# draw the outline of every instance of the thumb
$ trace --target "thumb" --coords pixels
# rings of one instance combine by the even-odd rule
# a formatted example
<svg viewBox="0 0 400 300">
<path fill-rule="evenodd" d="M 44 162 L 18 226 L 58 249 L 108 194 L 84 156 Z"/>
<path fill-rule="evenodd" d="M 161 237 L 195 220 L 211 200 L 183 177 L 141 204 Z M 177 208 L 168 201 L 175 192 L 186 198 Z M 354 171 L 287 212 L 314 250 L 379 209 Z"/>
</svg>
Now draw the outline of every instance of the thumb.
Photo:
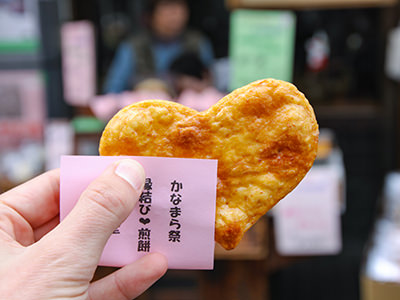
<svg viewBox="0 0 400 300">
<path fill-rule="evenodd" d="M 82 194 L 76 205 L 66 218 L 61 223 L 54 234 L 58 234 L 57 239 L 61 239 L 61 244 L 68 243 L 67 248 L 73 247 L 73 252 L 81 255 L 99 259 L 105 245 L 112 233 L 129 215 L 137 202 L 144 185 L 145 175 L 143 167 L 136 161 L 129 159 L 124 159 L 108 167 L 97 179 L 92 182 Z"/>
</svg>

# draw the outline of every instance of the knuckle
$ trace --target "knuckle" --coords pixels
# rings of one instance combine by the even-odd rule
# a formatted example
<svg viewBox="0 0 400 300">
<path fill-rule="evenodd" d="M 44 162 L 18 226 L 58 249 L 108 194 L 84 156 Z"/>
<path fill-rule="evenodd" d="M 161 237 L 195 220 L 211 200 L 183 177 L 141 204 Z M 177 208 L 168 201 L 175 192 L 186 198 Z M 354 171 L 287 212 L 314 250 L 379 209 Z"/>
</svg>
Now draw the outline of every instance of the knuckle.
<svg viewBox="0 0 400 300">
<path fill-rule="evenodd" d="M 119 273 L 115 273 L 114 278 L 114 283 L 117 290 L 122 297 L 122 298 L 128 300 L 133 298 L 131 297 L 130 296 L 128 290 L 129 290 L 128 287 L 124 281 L 119 277 Z"/>
<path fill-rule="evenodd" d="M 96 205 L 101 209 L 114 216 L 119 218 L 122 212 L 127 209 L 127 204 L 123 197 L 123 193 L 112 187 L 103 184 L 97 185 L 92 187 L 85 191 L 85 193 L 83 196 L 86 201 L 89 201 Z"/>
</svg>

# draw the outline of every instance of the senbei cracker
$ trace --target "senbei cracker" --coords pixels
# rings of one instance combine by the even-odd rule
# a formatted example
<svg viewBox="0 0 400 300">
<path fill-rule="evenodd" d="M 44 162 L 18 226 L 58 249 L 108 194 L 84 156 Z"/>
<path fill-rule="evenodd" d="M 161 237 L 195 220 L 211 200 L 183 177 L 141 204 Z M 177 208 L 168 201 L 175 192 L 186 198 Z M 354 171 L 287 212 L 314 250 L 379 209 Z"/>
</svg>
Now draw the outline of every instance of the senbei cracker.
<svg viewBox="0 0 400 300">
<path fill-rule="evenodd" d="M 100 143 L 99 151 L 101 155 L 121 155 L 173 157 L 211 159 L 218 159 L 218 176 L 215 229 L 215 240 L 226 249 L 232 249 L 236 247 L 245 232 L 263 215 L 288 193 L 295 188 L 311 167 L 316 157 L 318 140 L 318 126 L 313 110 L 305 96 L 293 85 L 283 81 L 271 79 L 264 79 L 252 83 L 234 91 L 204 112 L 199 112 L 174 102 L 159 100 L 147 100 L 125 107 L 112 118 L 104 130 Z"/>
</svg>

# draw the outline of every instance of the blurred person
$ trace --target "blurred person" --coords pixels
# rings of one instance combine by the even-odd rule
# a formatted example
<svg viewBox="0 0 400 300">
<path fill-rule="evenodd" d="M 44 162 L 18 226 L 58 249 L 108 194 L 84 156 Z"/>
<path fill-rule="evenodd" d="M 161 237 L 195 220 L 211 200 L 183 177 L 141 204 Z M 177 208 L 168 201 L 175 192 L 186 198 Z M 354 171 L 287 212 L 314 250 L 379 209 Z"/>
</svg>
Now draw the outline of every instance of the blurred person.
<svg viewBox="0 0 400 300">
<path fill-rule="evenodd" d="M 147 12 L 149 19 L 147 29 L 123 42 L 118 48 L 107 76 L 104 89 L 105 93 L 118 93 L 125 90 L 132 90 L 136 84 L 143 80 L 151 78 L 156 78 L 164 80 L 168 80 L 168 72 L 171 62 L 182 53 L 187 52 L 192 52 L 197 54 L 206 66 L 210 66 L 214 57 L 211 44 L 208 39 L 199 32 L 187 28 L 187 24 L 189 16 L 189 12 L 187 4 L 185 0 L 149 0 Z"/>
<path fill-rule="evenodd" d="M 103 300 L 131 299 L 137 297 L 162 276 L 167 271 L 167 260 L 162 254 L 151 253 L 97 281 L 92 282 L 95 270 L 107 241 L 113 232 L 128 216 L 136 204 L 144 186 L 145 174 L 141 165 L 134 160 L 125 159 L 112 164 L 96 179 L 88 187 L 82 194 L 76 205 L 63 221 L 59 224 L 59 196 L 60 174 L 59 170 L 50 171 L 0 195 L 0 298 L 9 300 L 20 299 L 40 300 L 53 299 L 90 299 Z"/>
<path fill-rule="evenodd" d="M 211 73 L 209 69 L 202 61 L 199 56 L 192 52 L 186 52 L 177 57 L 171 64 L 170 69 L 173 87 L 178 96 L 176 101 L 179 103 L 192 108 L 198 111 L 202 111 L 207 109 L 221 99 L 224 95 L 213 86 Z"/>
<path fill-rule="evenodd" d="M 190 52 L 185 52 L 178 56 L 171 64 L 169 70 L 171 74 L 172 81 L 174 90 L 178 95 L 182 92 L 187 89 L 191 89 L 195 91 L 200 92 L 212 84 L 211 75 L 209 70 L 199 57 L 199 56 L 194 53 Z"/>
</svg>

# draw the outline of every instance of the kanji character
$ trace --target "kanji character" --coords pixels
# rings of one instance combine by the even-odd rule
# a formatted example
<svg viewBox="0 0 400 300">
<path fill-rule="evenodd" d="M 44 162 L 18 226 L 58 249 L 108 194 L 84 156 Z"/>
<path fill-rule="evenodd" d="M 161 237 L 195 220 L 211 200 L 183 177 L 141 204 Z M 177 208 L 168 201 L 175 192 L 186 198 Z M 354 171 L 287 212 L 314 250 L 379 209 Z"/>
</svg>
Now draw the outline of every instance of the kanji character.
<svg viewBox="0 0 400 300">
<path fill-rule="evenodd" d="M 181 235 L 179 230 L 172 230 L 170 231 L 169 232 L 169 241 L 172 242 L 180 242 Z"/>
<path fill-rule="evenodd" d="M 148 190 L 144 190 L 146 191 L 143 191 L 141 195 L 140 194 L 139 202 L 142 203 L 147 203 L 147 204 L 152 202 L 152 192 Z"/>
<path fill-rule="evenodd" d="M 147 228 L 142 228 L 138 230 L 138 239 L 141 240 L 150 240 L 150 236 L 151 230 Z"/>
<path fill-rule="evenodd" d="M 152 183 L 153 185 L 151 178 L 147 178 L 145 179 L 144 190 L 152 190 Z"/>
<path fill-rule="evenodd" d="M 140 252 L 149 252 L 150 250 L 150 242 L 148 239 L 147 241 L 139 240 L 138 242 L 138 246 L 137 251 Z"/>
</svg>

